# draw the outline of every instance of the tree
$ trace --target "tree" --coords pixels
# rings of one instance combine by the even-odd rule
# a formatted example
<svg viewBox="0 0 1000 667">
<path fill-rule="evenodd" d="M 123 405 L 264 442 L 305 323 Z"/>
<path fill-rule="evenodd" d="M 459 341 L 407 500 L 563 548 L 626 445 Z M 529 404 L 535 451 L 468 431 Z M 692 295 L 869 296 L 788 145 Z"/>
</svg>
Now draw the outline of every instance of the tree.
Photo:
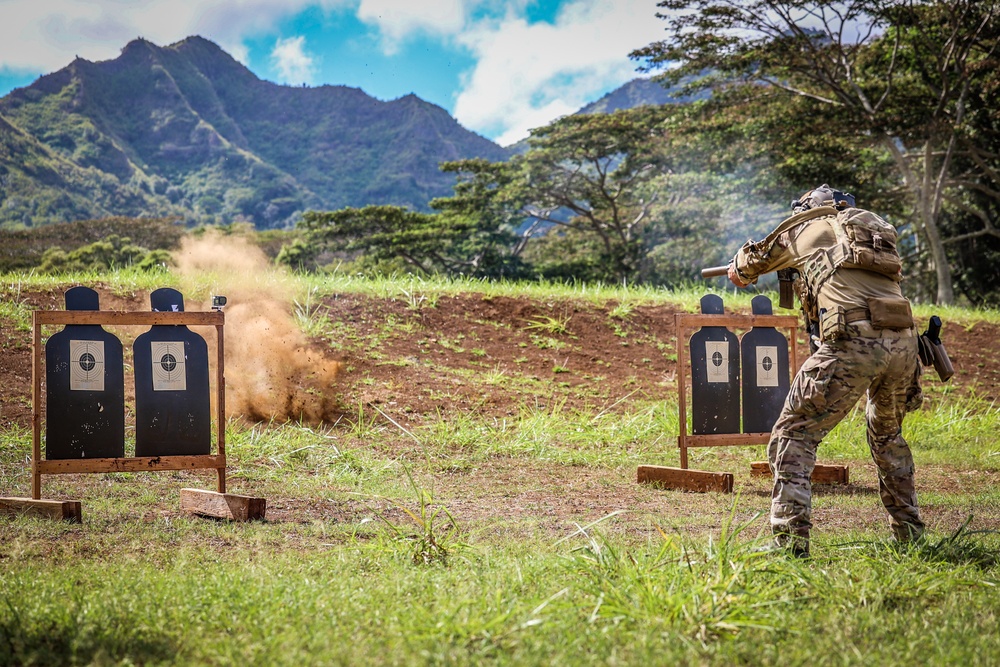
<svg viewBox="0 0 1000 667">
<path fill-rule="evenodd" d="M 400 206 L 376 205 L 359 208 L 347 208 L 331 212 L 307 211 L 298 225 L 306 230 L 307 237 L 302 245 L 315 253 L 325 249 L 361 254 L 368 265 L 393 265 L 401 260 L 412 270 L 426 274 L 441 273 L 479 277 L 500 277 L 515 274 L 517 262 L 508 250 L 511 239 L 501 230 L 481 228 L 480 219 L 459 215 L 453 211 L 432 214 L 416 212 Z M 302 247 L 284 253 L 287 260 L 303 258 Z"/>
<path fill-rule="evenodd" d="M 587 276 L 614 281 L 635 279 L 649 247 L 648 240 L 651 207 L 657 198 L 655 180 L 666 172 L 660 149 L 665 108 L 644 107 L 610 114 L 573 115 L 531 132 L 528 151 L 501 164 L 470 160 L 447 164 L 445 168 L 460 174 L 455 198 L 436 200 L 432 205 L 441 210 L 459 209 L 492 225 L 500 224 L 517 234 L 513 253 L 519 255 L 530 239 L 540 236 L 571 232 L 570 237 L 596 246 L 598 256 L 587 264 Z M 551 275 L 564 275 L 561 267 L 553 266 Z"/>
<path fill-rule="evenodd" d="M 69 252 L 57 247 L 51 247 L 43 253 L 38 269 L 40 273 L 57 274 L 87 271 L 103 271 L 130 266 L 134 266 L 142 270 L 153 271 L 165 268 L 170 263 L 170 253 L 164 249 L 149 250 L 133 243 L 130 238 L 112 234 L 104 239 L 75 249 Z"/>
<path fill-rule="evenodd" d="M 947 0 L 926 3 L 919 0 L 664 0 L 657 5 L 668 11 L 657 16 L 667 21 L 669 37 L 632 53 L 648 72 L 678 62 L 680 66 L 661 75 L 669 81 L 708 72 L 697 85 L 720 88 L 763 84 L 804 101 L 806 109 L 833 108 L 837 132 L 848 133 L 858 144 L 875 145 L 886 151 L 907 194 L 913 223 L 931 257 L 936 279 L 936 298 L 939 303 L 953 303 L 954 297 L 947 233 L 947 207 L 959 208 L 980 221 L 980 228 L 962 235 L 999 235 L 985 210 L 963 194 L 963 188 L 975 187 L 991 201 L 1000 198 L 998 156 L 978 145 L 977 128 L 967 111 L 995 95 L 1000 5 L 996 0 Z"/>
<path fill-rule="evenodd" d="M 659 195 L 654 183 L 667 172 L 667 164 L 661 151 L 664 124 L 668 109 L 659 107 L 642 107 L 608 114 L 572 115 L 534 131 L 529 141 L 531 149 L 516 161 L 524 180 L 525 212 L 533 219 L 562 228 L 580 230 L 597 240 L 601 249 L 601 262 L 607 267 L 608 277 L 617 281 L 634 280 L 651 245 L 645 237 L 651 230 L 650 212 Z"/>
</svg>

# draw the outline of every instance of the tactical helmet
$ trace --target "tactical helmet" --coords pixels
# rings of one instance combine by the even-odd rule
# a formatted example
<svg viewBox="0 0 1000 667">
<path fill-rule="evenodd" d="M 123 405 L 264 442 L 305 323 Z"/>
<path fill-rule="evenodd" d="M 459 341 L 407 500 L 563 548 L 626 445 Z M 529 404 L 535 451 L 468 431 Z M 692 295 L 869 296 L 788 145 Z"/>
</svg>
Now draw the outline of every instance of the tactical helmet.
<svg viewBox="0 0 1000 667">
<path fill-rule="evenodd" d="M 832 189 L 826 183 L 816 188 L 807 192 L 798 199 L 791 202 L 791 207 L 797 212 L 806 210 L 820 206 L 832 206 L 839 210 L 855 207 L 855 199 L 852 194 Z"/>
</svg>

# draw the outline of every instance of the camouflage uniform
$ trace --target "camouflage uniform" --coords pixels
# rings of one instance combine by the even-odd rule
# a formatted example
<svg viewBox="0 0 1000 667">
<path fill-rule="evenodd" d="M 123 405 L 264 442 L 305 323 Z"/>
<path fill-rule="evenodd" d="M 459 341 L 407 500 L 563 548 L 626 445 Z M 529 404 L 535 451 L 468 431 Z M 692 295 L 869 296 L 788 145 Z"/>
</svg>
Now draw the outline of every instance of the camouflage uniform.
<svg viewBox="0 0 1000 667">
<path fill-rule="evenodd" d="M 902 436 L 901 427 L 905 413 L 919 404 L 917 340 L 913 329 L 875 329 L 869 319 L 857 319 L 847 324 L 844 338 L 824 342 L 804 363 L 791 384 L 789 395 L 772 431 L 767 453 L 774 476 L 770 521 L 778 545 L 792 544 L 807 549 L 811 520 L 811 479 L 818 444 L 866 394 L 867 439 L 878 471 L 881 500 L 889 513 L 894 537 L 904 541 L 918 537 L 925 529 L 918 510 L 914 482 L 914 466 L 910 448 Z M 765 273 L 787 268 L 803 269 L 818 252 L 826 251 L 838 243 L 834 228 L 835 210 L 826 207 L 827 215 L 815 215 L 779 234 L 769 245 L 749 243 L 736 254 L 733 265 L 740 278 L 749 284 Z M 840 306 L 864 317 L 869 297 L 903 297 L 898 282 L 882 274 L 863 269 L 839 267 L 812 294 L 820 311 Z"/>
</svg>

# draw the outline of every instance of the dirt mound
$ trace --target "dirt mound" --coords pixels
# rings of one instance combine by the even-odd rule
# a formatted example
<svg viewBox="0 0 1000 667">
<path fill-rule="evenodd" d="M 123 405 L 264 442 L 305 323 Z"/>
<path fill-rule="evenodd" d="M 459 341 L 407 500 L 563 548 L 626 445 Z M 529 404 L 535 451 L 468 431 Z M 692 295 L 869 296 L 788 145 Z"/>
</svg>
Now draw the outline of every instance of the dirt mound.
<svg viewBox="0 0 1000 667">
<path fill-rule="evenodd" d="M 307 390 L 327 392 L 348 417 L 361 406 L 373 405 L 413 423 L 451 413 L 474 413 L 502 418 L 533 408 L 615 410 L 637 397 L 654 398 L 676 394 L 676 351 L 673 336 L 675 307 L 668 304 L 631 306 L 613 302 L 597 305 L 587 301 L 546 301 L 525 297 L 491 296 L 471 293 L 421 298 L 380 298 L 357 294 L 335 294 L 311 306 L 312 350 L 324 350 L 342 365 L 336 381 Z M 991 399 L 1000 398 L 1000 349 L 996 347 L 1000 326 L 979 322 L 965 325 L 946 323 L 944 335 L 957 371 L 952 390 Z M 0 339 L 6 351 L 0 373 L 0 425 L 31 426 L 31 331 L 0 317 Z M 142 310 L 148 302 L 147 294 L 115 294 L 98 284 L 103 309 Z M 61 291 L 23 293 L 18 297 L 31 309 L 62 309 Z M 227 340 L 239 334 L 227 327 Z"/>
</svg>

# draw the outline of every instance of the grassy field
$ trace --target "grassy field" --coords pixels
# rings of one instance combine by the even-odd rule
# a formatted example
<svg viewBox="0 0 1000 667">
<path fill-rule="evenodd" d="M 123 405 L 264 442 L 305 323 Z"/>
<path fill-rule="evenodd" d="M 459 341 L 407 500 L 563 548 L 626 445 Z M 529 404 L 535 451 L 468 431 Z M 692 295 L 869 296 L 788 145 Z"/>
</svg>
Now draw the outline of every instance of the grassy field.
<svg viewBox="0 0 1000 667">
<path fill-rule="evenodd" d="M 623 664 L 1000 665 L 1000 443 L 1000 412 L 991 398 L 928 382 L 926 407 L 907 418 L 906 433 L 916 457 L 918 493 L 932 532 L 925 544 L 901 550 L 892 543 L 864 439 L 863 417 L 857 410 L 822 443 L 821 459 L 851 465 L 851 485 L 816 489 L 813 559 L 779 559 L 753 550 L 767 539 L 768 481 L 749 475 L 749 462 L 763 459 L 762 446 L 697 451 L 693 466 L 736 473 L 736 494 L 690 494 L 636 486 L 635 467 L 647 463 L 678 465 L 676 394 L 612 392 L 615 401 L 563 401 L 573 386 L 544 391 L 537 382 L 486 358 L 481 371 L 454 377 L 475 392 L 505 391 L 524 398 L 513 413 L 443 408 L 403 421 L 399 413 L 362 397 L 378 380 L 347 374 L 342 418 L 328 423 L 230 421 L 226 428 L 232 491 L 268 498 L 268 521 L 240 524 L 193 518 L 179 512 L 180 487 L 213 487 L 208 474 L 178 472 L 46 477 L 44 497 L 81 499 L 85 522 L 71 525 L 26 517 L 0 518 L 0 665 Z M 694 311 L 702 286 L 676 292 L 595 286 L 526 285 L 335 277 L 285 277 L 299 326 L 349 357 L 377 347 L 318 305 L 331 295 L 358 294 L 424 311 L 449 295 L 474 292 L 487 298 L 517 296 L 552 305 L 582 301 L 607 307 L 620 324 L 639 306 L 668 303 Z M 126 273 L 58 279 L 0 275 L 0 322 L 10 351 L 25 341 L 34 295 L 76 283 L 100 283 L 123 298 L 182 279 Z M 28 495 L 31 436 L 25 423 L 6 422 L 0 433 L 0 495 Z M 997 313 L 955 309 L 945 315 L 960 326 L 998 322 Z M 215 277 L 206 275 L 184 285 L 189 302 L 219 291 Z M 562 340 L 555 318 L 532 320 L 524 334 Z M 382 336 L 424 335 L 402 320 Z M 726 294 L 727 305 L 749 306 L 749 296 Z M 465 356 L 483 358 L 470 335 Z M 612 368 L 601 386 L 617 382 Z M 553 367 L 553 379 L 572 375 Z"/>
</svg>

